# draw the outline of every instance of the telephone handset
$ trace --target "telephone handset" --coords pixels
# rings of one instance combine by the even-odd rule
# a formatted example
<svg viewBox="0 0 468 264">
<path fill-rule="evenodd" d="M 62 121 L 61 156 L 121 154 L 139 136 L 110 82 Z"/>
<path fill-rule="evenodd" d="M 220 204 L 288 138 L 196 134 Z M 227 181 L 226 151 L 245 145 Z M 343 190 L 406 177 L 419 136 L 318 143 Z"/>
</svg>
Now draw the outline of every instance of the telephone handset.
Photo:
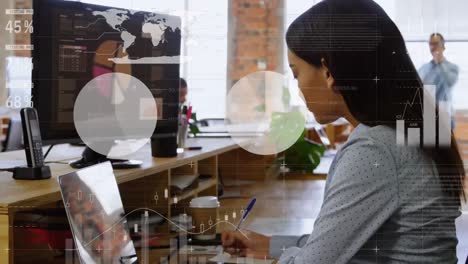
<svg viewBox="0 0 468 264">
<path fill-rule="evenodd" d="M 25 151 L 27 162 L 28 167 L 42 167 L 44 164 L 44 159 L 42 149 L 42 143 L 37 112 L 34 108 L 22 108 L 21 111 L 21 118 L 22 122 Z"/>
</svg>

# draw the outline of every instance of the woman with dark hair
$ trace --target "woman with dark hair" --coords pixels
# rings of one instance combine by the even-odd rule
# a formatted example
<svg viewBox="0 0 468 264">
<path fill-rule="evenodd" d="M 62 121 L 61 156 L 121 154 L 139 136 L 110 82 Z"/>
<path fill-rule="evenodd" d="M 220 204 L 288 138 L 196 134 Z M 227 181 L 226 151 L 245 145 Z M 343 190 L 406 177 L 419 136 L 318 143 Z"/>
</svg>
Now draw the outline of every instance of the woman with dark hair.
<svg viewBox="0 0 468 264">
<path fill-rule="evenodd" d="M 290 66 L 309 106 L 319 123 L 325 124 L 344 116 L 355 128 L 348 140 L 336 155 L 327 178 L 323 204 L 311 234 L 298 237 L 266 236 L 252 232 L 247 232 L 247 238 L 238 232 L 223 232 L 223 245 L 228 252 L 240 251 L 241 255 L 249 255 L 260 258 L 269 257 L 280 257 L 280 263 L 457 263 L 456 251 L 457 241 L 454 221 L 460 214 L 460 198 L 464 198 L 463 187 L 464 168 L 453 135 L 451 145 L 433 144 L 422 144 L 414 146 L 398 145 L 396 141 L 396 120 L 404 120 L 411 126 L 417 127 L 423 132 L 423 107 L 437 107 L 422 105 L 424 91 L 416 70 L 408 54 L 401 33 L 381 7 L 371 0 L 324 0 L 307 11 L 294 21 L 287 31 L 286 38 Z M 440 122 L 438 126 L 450 126 L 450 122 Z"/>
</svg>

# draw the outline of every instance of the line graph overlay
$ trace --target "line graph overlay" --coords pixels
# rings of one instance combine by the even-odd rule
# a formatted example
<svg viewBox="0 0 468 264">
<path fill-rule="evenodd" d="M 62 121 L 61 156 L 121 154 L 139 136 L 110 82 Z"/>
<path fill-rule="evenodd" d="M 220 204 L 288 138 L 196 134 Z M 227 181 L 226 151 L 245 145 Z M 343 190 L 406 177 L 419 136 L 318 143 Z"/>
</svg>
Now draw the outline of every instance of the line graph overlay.
<svg viewBox="0 0 468 264">
<path fill-rule="evenodd" d="M 417 104 L 416 100 L 419 99 L 419 104 L 421 108 L 421 111 L 423 111 L 423 102 L 421 96 L 421 88 L 418 88 L 411 102 L 407 101 L 405 104 L 403 112 L 401 116 L 401 119 L 405 119 L 408 107 L 414 107 L 415 104 Z"/>
<path fill-rule="evenodd" d="M 112 230 L 114 227 L 122 222 L 126 221 L 126 217 L 131 214 L 140 211 L 149 211 L 154 213 L 165 219 L 169 223 L 173 225 L 178 228 L 181 232 L 192 235 L 200 235 L 205 233 L 213 228 L 216 228 L 216 226 L 224 223 L 229 225 L 236 229 L 236 225 L 228 221 L 222 220 L 223 221 L 218 221 L 214 223 L 209 227 L 201 232 L 192 232 L 186 229 L 162 214 L 152 209 L 148 208 L 137 208 L 124 215 L 117 221 L 112 225 L 95 237 L 86 243 L 83 244 L 84 247 L 88 246 L 97 239 L 104 235 L 106 233 Z M 251 239 L 241 230 L 238 231 L 243 235 L 243 236 L 249 240 Z"/>
</svg>

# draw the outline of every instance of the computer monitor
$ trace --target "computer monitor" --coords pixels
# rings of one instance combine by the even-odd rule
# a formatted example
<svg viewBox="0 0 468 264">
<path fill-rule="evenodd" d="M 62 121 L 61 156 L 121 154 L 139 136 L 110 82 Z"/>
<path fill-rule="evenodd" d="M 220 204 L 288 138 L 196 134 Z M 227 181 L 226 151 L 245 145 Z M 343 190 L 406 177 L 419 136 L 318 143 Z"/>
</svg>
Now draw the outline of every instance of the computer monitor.
<svg viewBox="0 0 468 264">
<path fill-rule="evenodd" d="M 34 6 L 32 43 L 34 47 L 33 52 L 33 78 L 32 102 L 38 113 L 43 141 L 47 143 L 71 143 L 80 141 L 73 119 L 74 103 L 81 89 L 90 81 L 103 74 L 117 72 L 128 74 L 140 80 L 149 88 L 155 99 L 158 107 L 158 118 L 154 137 L 177 134 L 178 124 L 180 62 L 181 40 L 181 19 L 175 16 L 96 5 L 72 1 L 54 0 L 34 0 Z"/>
</svg>

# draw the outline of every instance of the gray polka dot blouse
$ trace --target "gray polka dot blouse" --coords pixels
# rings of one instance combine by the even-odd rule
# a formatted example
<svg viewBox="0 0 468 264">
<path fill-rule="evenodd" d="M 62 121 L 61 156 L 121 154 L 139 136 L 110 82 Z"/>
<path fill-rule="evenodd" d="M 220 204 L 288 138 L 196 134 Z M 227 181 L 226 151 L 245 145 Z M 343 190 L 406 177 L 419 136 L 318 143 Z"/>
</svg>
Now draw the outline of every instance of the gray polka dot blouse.
<svg viewBox="0 0 468 264">
<path fill-rule="evenodd" d="M 396 146 L 394 129 L 384 126 L 368 127 L 361 124 L 353 132 L 348 140 L 338 152 L 332 164 L 326 183 L 323 204 L 311 234 L 300 237 L 273 236 L 270 246 L 270 256 L 280 257 L 279 264 L 343 263 L 457 263 L 456 250 L 457 242 L 454 219 L 459 216 L 459 199 L 452 198 L 442 190 L 437 170 L 433 161 L 417 147 Z"/>
</svg>

